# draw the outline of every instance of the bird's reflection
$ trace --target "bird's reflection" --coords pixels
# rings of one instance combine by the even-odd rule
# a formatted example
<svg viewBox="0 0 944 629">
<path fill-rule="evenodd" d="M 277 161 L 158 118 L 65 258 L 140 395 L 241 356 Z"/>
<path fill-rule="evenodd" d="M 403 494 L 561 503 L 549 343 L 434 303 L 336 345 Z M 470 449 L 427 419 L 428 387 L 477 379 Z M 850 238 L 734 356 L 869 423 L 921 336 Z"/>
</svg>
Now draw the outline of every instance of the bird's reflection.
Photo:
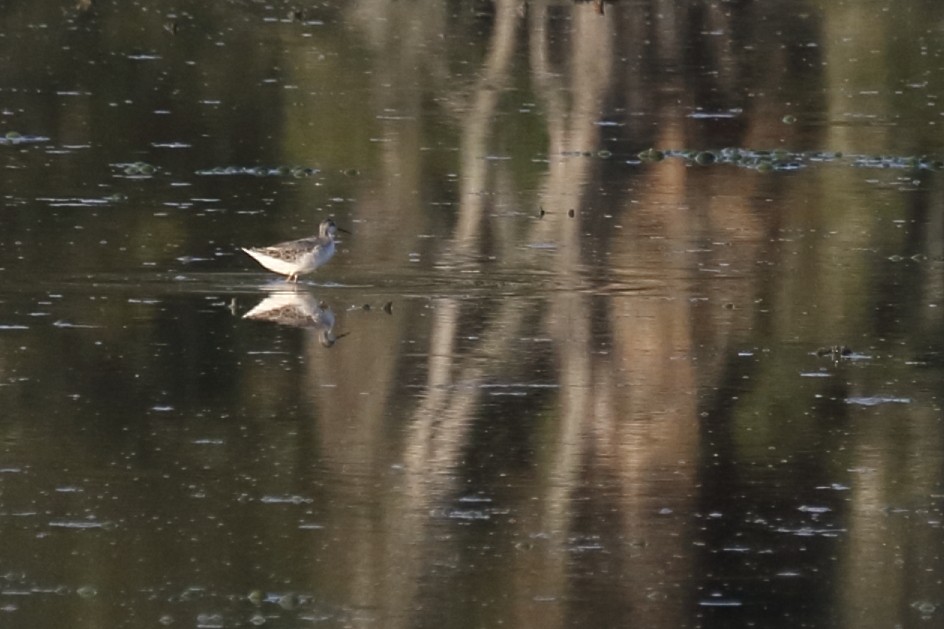
<svg viewBox="0 0 944 629">
<path fill-rule="evenodd" d="M 317 332 L 321 344 L 326 347 L 331 347 L 340 338 L 347 334 L 335 335 L 333 331 L 335 323 L 335 316 L 331 308 L 323 301 L 317 302 L 309 292 L 279 291 L 271 294 L 243 315 L 244 319 L 272 322 L 281 325 L 308 329 Z"/>
</svg>

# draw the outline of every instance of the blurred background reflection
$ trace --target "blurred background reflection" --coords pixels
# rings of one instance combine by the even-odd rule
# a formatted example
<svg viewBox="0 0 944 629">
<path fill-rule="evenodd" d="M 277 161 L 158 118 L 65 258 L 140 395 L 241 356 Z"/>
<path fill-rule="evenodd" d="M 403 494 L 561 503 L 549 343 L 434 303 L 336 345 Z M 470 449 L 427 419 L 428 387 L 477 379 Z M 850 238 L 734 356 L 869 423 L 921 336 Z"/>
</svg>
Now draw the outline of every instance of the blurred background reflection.
<svg viewBox="0 0 944 629">
<path fill-rule="evenodd" d="M 0 8 L 0 409 L 0 625 L 41 626 L 584 627 L 857 627 L 922 626 L 942 619 L 944 456 L 940 398 L 944 240 L 943 156 L 944 4 L 914 0 L 898 3 L 463 0 L 63 2 L 7 1 Z M 328 215 L 348 228 L 332 261 L 294 286 L 263 270 L 237 249 L 311 235 Z"/>
</svg>

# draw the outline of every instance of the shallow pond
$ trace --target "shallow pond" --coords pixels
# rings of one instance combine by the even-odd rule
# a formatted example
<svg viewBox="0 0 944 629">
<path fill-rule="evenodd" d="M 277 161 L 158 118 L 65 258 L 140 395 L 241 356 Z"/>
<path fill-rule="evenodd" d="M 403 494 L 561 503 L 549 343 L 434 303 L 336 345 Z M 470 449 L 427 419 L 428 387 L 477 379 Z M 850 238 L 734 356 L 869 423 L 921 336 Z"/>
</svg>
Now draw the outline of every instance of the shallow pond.
<svg viewBox="0 0 944 629">
<path fill-rule="evenodd" d="M 0 625 L 22 627 L 924 627 L 944 620 L 944 424 L 941 413 L 944 352 L 944 5 L 934 2 L 712 2 L 414 1 L 41 2 L 10 0 L 0 5 L 0 531 Z M 293 285 L 259 266 L 239 249 L 310 236 L 328 216 L 343 228 L 333 260 Z"/>
</svg>

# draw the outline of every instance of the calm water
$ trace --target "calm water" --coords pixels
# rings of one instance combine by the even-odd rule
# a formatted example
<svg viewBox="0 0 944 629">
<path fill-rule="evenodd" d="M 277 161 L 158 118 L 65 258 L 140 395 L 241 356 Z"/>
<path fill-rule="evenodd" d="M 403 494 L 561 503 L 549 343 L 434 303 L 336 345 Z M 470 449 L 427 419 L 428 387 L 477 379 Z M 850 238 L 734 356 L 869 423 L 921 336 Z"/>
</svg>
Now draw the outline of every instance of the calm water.
<svg viewBox="0 0 944 629">
<path fill-rule="evenodd" d="M 81 3 L 4 0 L 0 16 L 0 627 L 103 627 L 932 627 L 944 623 L 944 163 L 944 4 L 928 1 L 618 2 L 603 5 L 538 0 L 178 1 Z M 349 230 L 332 262 L 293 288 L 237 250 L 311 235 L 328 215 Z"/>
</svg>

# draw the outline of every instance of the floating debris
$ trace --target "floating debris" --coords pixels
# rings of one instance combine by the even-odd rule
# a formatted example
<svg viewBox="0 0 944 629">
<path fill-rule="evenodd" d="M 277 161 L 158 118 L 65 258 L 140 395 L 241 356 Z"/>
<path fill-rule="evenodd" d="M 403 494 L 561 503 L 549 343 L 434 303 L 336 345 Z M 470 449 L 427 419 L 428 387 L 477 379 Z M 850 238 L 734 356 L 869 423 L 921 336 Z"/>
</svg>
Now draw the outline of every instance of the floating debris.
<svg viewBox="0 0 944 629">
<path fill-rule="evenodd" d="M 642 162 L 657 162 L 661 161 L 665 158 L 665 154 L 661 151 L 652 148 L 639 152 L 638 157 Z"/>
<path fill-rule="evenodd" d="M 913 401 L 909 398 L 905 398 L 882 396 L 869 396 L 867 397 L 850 397 L 845 400 L 847 404 L 871 407 L 883 404 L 909 404 Z"/>
<path fill-rule="evenodd" d="M 829 357 L 834 359 L 847 358 L 853 355 L 853 350 L 847 346 L 843 345 L 836 345 L 829 347 L 820 347 L 815 352 L 818 357 Z"/>
<path fill-rule="evenodd" d="M 712 599 L 699 601 L 698 605 L 702 607 L 740 607 L 744 604 L 741 601 L 733 599 L 722 599 Z"/>
<path fill-rule="evenodd" d="M 286 177 L 303 178 L 310 177 L 320 172 L 318 168 L 296 166 L 292 167 L 283 166 L 273 167 L 256 166 L 250 167 L 242 167 L 231 166 L 227 167 L 217 167 L 194 171 L 197 176 L 229 176 Z"/>
<path fill-rule="evenodd" d="M 911 607 L 919 612 L 925 620 L 931 617 L 937 609 L 937 605 L 935 603 L 928 601 L 914 601 L 911 605 Z"/>
<path fill-rule="evenodd" d="M 112 168 L 118 171 L 117 177 L 138 178 L 150 178 L 158 172 L 157 167 L 142 161 L 137 161 L 128 163 L 117 163 L 111 164 Z"/>
<path fill-rule="evenodd" d="M 701 165 L 726 164 L 763 172 L 786 171 L 795 171 L 806 167 L 813 163 L 836 162 L 842 160 L 853 167 L 883 169 L 926 170 L 944 170 L 944 160 L 925 155 L 921 156 L 858 155 L 844 156 L 843 152 L 815 151 L 791 151 L 781 148 L 770 150 L 758 150 L 743 148 L 726 147 L 719 150 L 663 149 L 648 148 L 636 154 L 637 160 L 627 160 L 626 163 L 648 163 L 657 162 L 670 158 L 681 159 L 690 163 Z M 787 124 L 793 124 L 795 117 L 785 116 L 783 121 Z"/>
<path fill-rule="evenodd" d="M 691 113 L 686 116 L 693 119 L 731 119 L 739 117 L 743 113 L 743 109 L 739 108 L 734 108 L 729 110 L 712 111 L 698 110 Z"/>
<path fill-rule="evenodd" d="M 57 328 L 66 328 L 87 329 L 91 329 L 103 327 L 98 325 L 78 324 L 73 323 L 63 320 L 56 320 L 52 325 Z"/>
<path fill-rule="evenodd" d="M 25 135 L 15 131 L 9 131 L 0 136 L 0 145 L 16 145 L 47 142 L 51 139 L 43 136 L 31 135 Z"/>
<path fill-rule="evenodd" d="M 266 495 L 260 498 L 260 502 L 267 504 L 291 504 L 295 505 L 306 504 L 313 502 L 313 499 L 297 495 Z"/>
<path fill-rule="evenodd" d="M 97 587 L 90 585 L 83 585 L 76 589 L 77 595 L 84 599 L 90 599 L 96 597 L 98 593 Z"/>
<path fill-rule="evenodd" d="M 707 151 L 701 151 L 696 155 L 694 160 L 697 164 L 702 165 L 709 165 L 714 163 L 717 159 L 714 153 Z"/>
<path fill-rule="evenodd" d="M 55 520 L 49 522 L 49 527 L 81 530 L 110 528 L 111 524 L 108 522 L 93 520 Z"/>
</svg>

